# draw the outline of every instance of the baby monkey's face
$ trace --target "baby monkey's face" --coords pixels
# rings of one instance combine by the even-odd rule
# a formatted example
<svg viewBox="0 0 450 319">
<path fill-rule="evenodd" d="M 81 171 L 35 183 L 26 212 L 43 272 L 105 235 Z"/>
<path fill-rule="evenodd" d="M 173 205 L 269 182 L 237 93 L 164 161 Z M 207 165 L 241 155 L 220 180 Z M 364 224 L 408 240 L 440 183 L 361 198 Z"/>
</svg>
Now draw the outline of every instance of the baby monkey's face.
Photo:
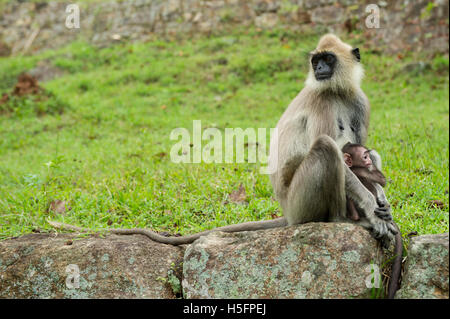
<svg viewBox="0 0 450 319">
<path fill-rule="evenodd" d="M 369 150 L 363 147 L 357 147 L 354 151 L 353 161 L 353 165 L 351 166 L 356 166 L 369 168 L 372 164 L 372 161 L 370 157 Z"/>
</svg>

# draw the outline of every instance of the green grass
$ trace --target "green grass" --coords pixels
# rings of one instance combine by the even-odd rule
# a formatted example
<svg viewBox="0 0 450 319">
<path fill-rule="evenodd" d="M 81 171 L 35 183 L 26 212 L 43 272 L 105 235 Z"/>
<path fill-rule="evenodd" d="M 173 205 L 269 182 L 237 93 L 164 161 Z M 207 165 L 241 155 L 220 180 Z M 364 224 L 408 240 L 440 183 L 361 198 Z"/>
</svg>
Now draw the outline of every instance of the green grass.
<svg viewBox="0 0 450 319">
<path fill-rule="evenodd" d="M 50 231 L 46 218 L 95 229 L 113 227 L 147 227 L 159 231 L 186 234 L 239 222 L 268 219 L 283 213 L 275 200 L 268 176 L 260 174 L 256 164 L 175 164 L 170 161 L 170 150 L 175 141 L 170 141 L 170 132 L 176 127 L 185 127 L 192 131 L 192 120 L 202 120 L 202 127 L 216 127 L 223 131 L 227 127 L 273 128 L 288 104 L 302 88 L 307 70 L 307 53 L 313 49 L 318 38 L 283 31 L 261 32 L 251 30 L 234 32 L 223 36 L 169 40 L 155 39 L 147 43 L 121 44 L 100 50 L 84 43 L 74 43 L 62 49 L 44 52 L 33 57 L 0 58 L 0 94 L 11 90 L 19 73 L 32 67 L 43 59 L 66 71 L 65 75 L 42 85 L 58 103 L 58 112 L 47 111 L 53 104 L 38 107 L 29 99 L 0 114 L 0 239 L 28 233 L 35 229 Z M 393 207 L 393 214 L 404 235 L 415 230 L 420 234 L 448 232 L 448 171 L 449 147 L 448 58 L 437 57 L 431 63 L 431 68 L 415 74 L 401 72 L 402 68 L 415 58 L 409 54 L 403 59 L 368 52 L 361 47 L 362 59 L 366 69 L 366 76 L 363 87 L 371 102 L 372 110 L 368 146 L 377 149 L 383 158 L 384 172 L 390 182 L 385 189 Z M 228 197 L 241 184 L 245 187 L 248 205 L 229 202 Z M 61 215 L 48 209 L 53 200 L 66 200 L 71 209 Z M 445 204 L 442 209 L 429 207 L 429 200 L 440 200 Z M 361 40 L 354 39 L 353 44 L 361 45 Z"/>
</svg>

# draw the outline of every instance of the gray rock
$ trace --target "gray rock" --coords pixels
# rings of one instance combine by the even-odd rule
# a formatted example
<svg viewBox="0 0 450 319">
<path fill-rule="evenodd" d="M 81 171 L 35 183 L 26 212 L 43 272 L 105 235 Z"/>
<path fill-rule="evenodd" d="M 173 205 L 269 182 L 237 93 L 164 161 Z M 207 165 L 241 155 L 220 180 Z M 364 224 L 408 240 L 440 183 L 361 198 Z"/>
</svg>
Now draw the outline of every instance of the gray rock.
<svg viewBox="0 0 450 319">
<path fill-rule="evenodd" d="M 319 6 L 321 6 L 333 4 L 334 0 L 302 0 L 304 1 L 299 1 L 301 6 L 302 6 L 307 9 L 310 9 L 315 8 Z"/>
<path fill-rule="evenodd" d="M 78 238 L 71 234 L 32 234 L 0 242 L 0 298 L 176 298 L 175 290 L 180 290 L 180 264 L 183 254 L 182 248 L 152 242 L 144 236 L 137 235 L 129 236 L 108 235 L 104 238 L 96 237 Z M 77 271 L 79 276 L 77 281 Z"/>
<path fill-rule="evenodd" d="M 146 41 L 151 33 L 162 35 L 177 33 L 195 34 L 200 32 L 209 33 L 221 32 L 234 25 L 248 26 L 255 25 L 259 28 L 286 28 L 290 30 L 317 33 L 328 31 L 336 32 L 345 29 L 345 22 L 351 18 L 360 21 L 360 26 L 371 45 L 378 48 L 382 47 L 389 52 L 422 51 L 429 53 L 448 53 L 448 1 L 435 1 L 431 8 L 428 0 L 406 1 L 401 0 L 383 1 L 375 1 L 380 7 L 380 29 L 369 29 L 363 24 L 368 15 L 365 9 L 368 3 L 362 0 L 254 0 L 250 1 L 238 0 L 154 0 L 98 1 L 80 4 L 80 29 L 68 29 L 65 25 L 67 3 L 61 1 L 35 2 L 14 0 L 5 2 L 0 8 L 0 51 L 0 55 L 33 54 L 42 50 L 61 47 L 70 43 L 78 38 L 89 40 L 98 47 L 112 46 L 116 41 L 110 39 L 113 34 L 130 34 L 126 41 Z M 32 42 L 29 50 L 24 50 L 24 46 L 31 37 L 35 28 L 39 28 L 39 32 Z"/>
<path fill-rule="evenodd" d="M 379 246 L 366 230 L 359 226 L 345 223 L 311 223 L 283 228 L 231 234 L 216 232 L 201 238 L 186 248 L 183 265 L 183 293 L 185 298 L 367 298 L 371 296 L 371 263 L 375 269 L 380 268 L 383 262 L 383 254 Z"/>
<path fill-rule="evenodd" d="M 261 15 L 256 17 L 255 20 L 255 25 L 260 28 L 272 28 L 276 26 L 278 22 L 278 18 L 277 14 L 273 13 L 265 13 Z"/>
<path fill-rule="evenodd" d="M 334 6 L 328 6 L 324 7 L 320 7 L 315 9 L 311 12 L 311 21 L 318 24 L 324 25 L 328 25 L 340 23 L 344 21 L 345 17 L 345 11 L 343 8 Z"/>
<path fill-rule="evenodd" d="M 164 6 L 163 6 L 161 14 L 164 21 L 168 21 L 172 19 L 174 16 L 179 15 L 179 11 L 181 7 L 180 4 L 180 0 L 169 0 L 165 2 L 164 1 Z"/>
<path fill-rule="evenodd" d="M 4 43 L 0 40 L 0 57 L 9 56 L 11 52 L 11 48 L 9 47 Z"/>
<path fill-rule="evenodd" d="M 254 11 L 258 14 L 271 12 L 272 13 L 276 13 L 278 10 L 280 6 L 280 5 L 277 1 L 269 0 L 257 0 L 255 4 L 254 5 Z"/>
<path fill-rule="evenodd" d="M 449 233 L 434 235 L 425 235 L 412 238 L 409 246 L 407 259 L 405 267 L 405 273 L 402 280 L 402 288 L 396 293 L 396 298 L 401 299 L 409 299 L 413 298 L 424 299 L 449 298 Z"/>
</svg>

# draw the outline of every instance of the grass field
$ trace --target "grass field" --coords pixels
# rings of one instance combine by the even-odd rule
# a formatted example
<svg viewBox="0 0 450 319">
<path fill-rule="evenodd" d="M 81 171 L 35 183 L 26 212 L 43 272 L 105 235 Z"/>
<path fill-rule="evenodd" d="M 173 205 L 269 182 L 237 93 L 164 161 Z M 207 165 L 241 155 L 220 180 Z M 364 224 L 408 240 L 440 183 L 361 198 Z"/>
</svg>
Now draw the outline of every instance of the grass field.
<svg viewBox="0 0 450 319">
<path fill-rule="evenodd" d="M 169 41 L 158 39 L 145 43 L 118 44 L 109 48 L 97 49 L 83 42 L 74 43 L 67 47 L 29 57 L 0 58 L 0 93 L 12 91 L 18 75 L 43 61 L 65 71 L 64 75 L 40 84 L 47 90 L 47 97 L 36 102 L 33 97 L 15 98 L 0 106 L 0 239 L 37 231 L 50 231 L 46 218 L 95 229 L 111 227 L 146 227 L 165 232 L 186 234 L 239 222 L 268 219 L 282 215 L 279 205 L 275 200 L 268 176 L 260 173 L 256 164 L 177 164 L 170 161 L 170 150 L 174 143 L 169 134 L 176 127 L 184 127 L 192 131 L 192 120 L 202 120 L 202 128 L 215 127 L 223 132 L 225 128 L 273 128 L 286 107 L 302 88 L 307 70 L 307 53 L 314 48 L 317 38 L 283 31 L 259 32 L 250 29 L 221 36 Z M 439 57 L 429 60 L 428 68 L 406 71 L 404 67 L 419 58 L 407 53 L 403 56 L 385 56 L 375 52 L 368 52 L 361 47 L 362 61 L 367 69 L 363 87 L 372 105 L 371 125 L 367 146 L 378 150 L 383 159 L 384 171 L 389 181 L 385 191 L 393 207 L 393 214 L 404 235 L 416 231 L 419 235 L 447 232 L 449 228 L 448 210 L 449 136 L 449 101 L 448 58 Z M 244 188 L 239 194 L 246 201 L 234 202 L 229 197 L 242 184 Z M 51 209 L 56 200 L 66 201 L 66 210 Z M 355 38 L 349 41 L 355 45 L 362 45 L 362 40 Z M 429 204 L 432 200 L 442 201 L 438 208 Z"/>
</svg>

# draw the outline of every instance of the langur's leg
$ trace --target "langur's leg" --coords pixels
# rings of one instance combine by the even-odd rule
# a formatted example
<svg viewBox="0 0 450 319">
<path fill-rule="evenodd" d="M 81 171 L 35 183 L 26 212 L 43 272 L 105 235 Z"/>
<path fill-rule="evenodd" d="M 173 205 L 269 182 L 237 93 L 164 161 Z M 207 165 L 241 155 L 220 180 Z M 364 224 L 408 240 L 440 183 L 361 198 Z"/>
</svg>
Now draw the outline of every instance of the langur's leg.
<svg viewBox="0 0 450 319">
<path fill-rule="evenodd" d="M 329 136 L 320 135 L 313 144 L 309 152 L 295 172 L 288 188 L 287 196 L 282 202 L 285 217 L 289 225 L 298 224 L 309 222 L 328 221 L 333 220 L 337 215 L 345 219 L 346 213 L 345 178 L 344 163 L 342 154 L 335 142 Z"/>
</svg>

